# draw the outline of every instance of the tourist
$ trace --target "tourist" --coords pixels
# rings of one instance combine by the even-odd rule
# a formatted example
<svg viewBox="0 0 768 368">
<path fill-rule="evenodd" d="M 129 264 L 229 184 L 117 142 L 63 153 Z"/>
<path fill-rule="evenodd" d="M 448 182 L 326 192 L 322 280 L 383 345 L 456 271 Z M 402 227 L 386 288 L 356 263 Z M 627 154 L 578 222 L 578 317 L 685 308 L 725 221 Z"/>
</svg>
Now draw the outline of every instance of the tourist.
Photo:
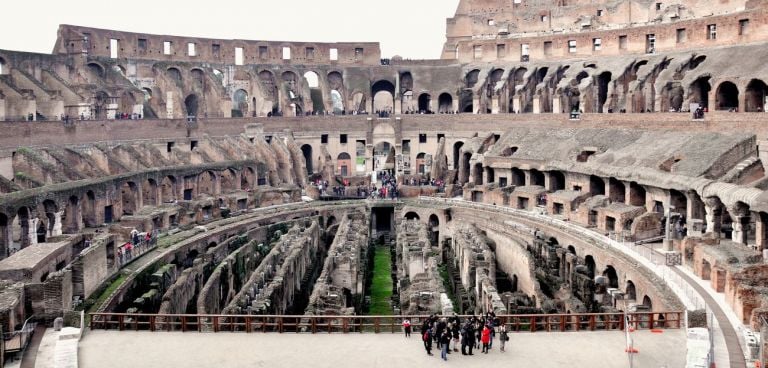
<svg viewBox="0 0 768 368">
<path fill-rule="evenodd" d="M 473 355 L 473 348 L 475 344 L 475 333 L 472 322 L 468 321 L 464 326 L 461 338 L 461 349 L 463 355 Z M 468 353 L 466 353 L 466 348 L 468 348 Z"/>
<path fill-rule="evenodd" d="M 427 328 L 423 333 L 422 337 L 425 349 L 426 350 L 428 355 L 433 355 L 431 351 L 432 349 L 432 330 L 431 328 Z"/>
<path fill-rule="evenodd" d="M 449 345 L 451 340 L 451 336 L 448 330 L 444 330 L 441 335 L 440 338 L 439 342 L 442 347 L 441 352 L 441 358 L 445 361 L 447 361 L 447 355 L 449 352 Z"/>
<path fill-rule="evenodd" d="M 483 346 L 482 352 L 486 354 L 487 354 L 490 349 L 489 347 L 491 336 L 491 331 L 487 324 L 483 328 L 481 335 L 481 339 Z"/>
<path fill-rule="evenodd" d="M 459 325 L 457 321 L 453 321 L 451 330 L 453 341 L 453 350 L 454 352 L 458 352 L 459 341 L 460 335 Z"/>
<path fill-rule="evenodd" d="M 411 323 L 409 319 L 407 318 L 406 317 L 403 321 L 402 325 L 403 325 L 405 336 L 407 338 L 409 338 L 411 333 Z"/>
<path fill-rule="evenodd" d="M 505 352 L 505 344 L 507 340 L 508 342 L 509 337 L 506 328 L 506 324 L 502 324 L 500 330 L 500 350 L 501 352 Z"/>
</svg>

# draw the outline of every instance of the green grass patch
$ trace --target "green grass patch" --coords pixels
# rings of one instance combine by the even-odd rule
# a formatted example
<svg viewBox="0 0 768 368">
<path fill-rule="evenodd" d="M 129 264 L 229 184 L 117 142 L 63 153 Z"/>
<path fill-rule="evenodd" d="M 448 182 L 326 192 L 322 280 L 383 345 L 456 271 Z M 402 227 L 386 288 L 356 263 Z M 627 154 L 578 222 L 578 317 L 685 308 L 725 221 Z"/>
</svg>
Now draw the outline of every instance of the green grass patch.
<svg viewBox="0 0 768 368">
<path fill-rule="evenodd" d="M 446 265 L 442 263 L 438 268 L 439 273 L 441 277 L 446 293 L 453 304 L 455 312 L 459 310 L 459 305 L 455 295 L 451 287 L 451 282 L 449 273 Z"/>
<path fill-rule="evenodd" d="M 381 246 L 376 246 L 374 255 L 373 274 L 370 291 L 371 302 L 368 315 L 392 315 L 391 300 L 393 289 L 391 274 L 391 255 L 389 247 Z"/>
<path fill-rule="evenodd" d="M 99 293 L 97 298 L 93 301 L 92 297 L 88 299 L 84 302 L 83 306 L 86 310 L 85 323 L 86 326 L 89 326 L 91 317 L 90 317 L 89 313 L 96 311 L 106 300 L 110 295 L 116 291 L 118 287 L 124 283 L 127 277 L 123 274 L 121 274 L 116 278 L 100 293 Z"/>
</svg>

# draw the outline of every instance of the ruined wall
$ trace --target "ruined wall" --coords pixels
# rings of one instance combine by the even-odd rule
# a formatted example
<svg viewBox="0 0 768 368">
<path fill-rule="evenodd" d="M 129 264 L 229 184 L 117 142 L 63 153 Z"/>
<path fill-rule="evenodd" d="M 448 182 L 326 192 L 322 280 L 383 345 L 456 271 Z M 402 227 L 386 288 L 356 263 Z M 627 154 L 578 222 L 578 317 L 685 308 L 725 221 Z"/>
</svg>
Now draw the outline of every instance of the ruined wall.
<svg viewBox="0 0 768 368">
<path fill-rule="evenodd" d="M 401 310 L 403 314 L 441 313 L 445 315 L 453 314 L 453 305 L 449 299 L 442 297 L 446 292 L 438 270 L 439 260 L 439 253 L 435 244 L 431 244 L 425 225 L 417 219 L 401 221 L 397 230 L 397 254 L 399 291 Z"/>
</svg>

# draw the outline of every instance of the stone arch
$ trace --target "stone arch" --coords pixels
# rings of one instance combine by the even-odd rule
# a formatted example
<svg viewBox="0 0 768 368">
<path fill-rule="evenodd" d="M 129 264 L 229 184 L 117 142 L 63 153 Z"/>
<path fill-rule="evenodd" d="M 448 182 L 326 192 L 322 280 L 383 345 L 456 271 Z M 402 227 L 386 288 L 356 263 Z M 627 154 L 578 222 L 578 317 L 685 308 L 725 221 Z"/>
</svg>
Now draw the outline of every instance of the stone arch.
<svg viewBox="0 0 768 368">
<path fill-rule="evenodd" d="M 220 179 L 222 191 L 226 190 L 227 191 L 231 191 L 240 190 L 239 186 L 240 182 L 237 177 L 237 173 L 233 168 L 229 168 L 222 171 L 220 175 Z"/>
<path fill-rule="evenodd" d="M 346 152 L 341 152 L 337 157 L 337 166 L 339 171 L 339 175 L 344 176 L 350 176 L 351 174 L 352 163 L 351 156 Z"/>
<path fill-rule="evenodd" d="M 95 118 L 101 120 L 106 119 L 107 115 L 108 106 L 112 99 L 106 91 L 99 91 L 94 95 L 93 106 L 93 113 Z"/>
<path fill-rule="evenodd" d="M 248 115 L 249 109 L 249 97 L 248 93 L 243 89 L 238 89 L 233 93 L 232 100 L 232 117 L 243 117 Z"/>
<path fill-rule="evenodd" d="M 690 103 L 697 103 L 704 108 L 708 108 L 708 104 L 709 94 L 711 90 L 710 76 L 702 76 L 693 81 L 689 88 Z"/>
<path fill-rule="evenodd" d="M 268 99 L 272 102 L 271 113 L 277 113 L 279 110 L 279 103 L 277 98 L 278 94 L 278 87 L 274 75 L 271 71 L 267 70 L 263 70 L 258 73 L 260 83 L 261 83 L 267 99 Z"/>
<path fill-rule="evenodd" d="M 478 83 L 480 71 L 479 69 L 475 69 L 468 72 L 465 76 L 465 87 L 468 88 L 472 88 Z"/>
<path fill-rule="evenodd" d="M 649 311 L 653 311 L 653 304 L 651 298 L 647 295 L 646 294 L 643 298 L 642 305 L 644 305 Z"/>
<path fill-rule="evenodd" d="M 156 206 L 160 204 L 158 193 L 158 186 L 156 180 L 152 178 L 148 178 L 148 179 L 142 182 L 142 199 L 144 204 L 147 205 Z"/>
<path fill-rule="evenodd" d="M 610 288 L 614 288 L 618 289 L 619 287 L 618 275 L 614 267 L 610 265 L 607 265 L 602 274 L 608 281 L 608 287 Z"/>
<path fill-rule="evenodd" d="M 627 280 L 625 288 L 625 299 L 632 300 L 636 300 L 636 289 L 635 285 L 631 280 Z"/>
<path fill-rule="evenodd" d="M 7 74 L 8 74 L 7 66 L 6 61 L 3 57 L 0 57 L 0 75 Z"/>
<path fill-rule="evenodd" d="M 428 93 L 423 93 L 419 95 L 418 100 L 418 111 L 421 113 L 430 113 L 432 112 L 431 107 L 431 95 Z"/>
<path fill-rule="evenodd" d="M 217 178 L 214 172 L 210 171 L 206 171 L 198 175 L 198 182 L 197 189 L 198 195 L 208 195 L 213 196 L 218 194 L 217 187 Z"/>
<path fill-rule="evenodd" d="M 332 90 L 331 91 L 331 99 L 333 111 L 334 114 L 342 114 L 342 112 L 345 112 L 345 109 L 343 101 L 343 97 L 339 91 L 335 89 L 334 89 Z"/>
<path fill-rule="evenodd" d="M 187 116 L 193 117 L 198 115 L 199 104 L 199 100 L 197 94 L 191 94 L 186 97 L 184 101 L 185 109 Z"/>
<path fill-rule="evenodd" d="M 254 187 L 256 182 L 256 173 L 252 167 L 246 167 L 242 170 L 241 177 L 241 185 L 240 183 L 242 189 L 248 190 Z"/>
<path fill-rule="evenodd" d="M 687 212 L 688 204 L 688 200 L 686 196 L 681 192 L 671 188 L 670 193 L 670 205 L 674 207 L 674 211 L 681 214 L 685 215 Z"/>
<path fill-rule="evenodd" d="M 104 78 L 105 76 L 105 69 L 101 64 L 94 62 L 89 62 L 86 66 L 90 72 L 100 78 Z"/>
<path fill-rule="evenodd" d="M 65 209 L 64 218 L 62 221 L 62 228 L 63 232 L 68 234 L 77 233 L 81 229 L 82 225 L 82 219 L 79 196 L 75 195 L 71 195 L 67 201 L 67 205 Z"/>
<path fill-rule="evenodd" d="M 138 188 L 136 184 L 131 181 L 127 181 L 122 184 L 120 188 L 122 209 L 122 215 L 132 215 L 136 214 L 140 207 L 138 195 Z"/>
<path fill-rule="evenodd" d="M 603 179 L 597 176 L 591 174 L 590 179 L 590 192 L 593 196 L 596 195 L 605 195 L 605 183 Z"/>
<path fill-rule="evenodd" d="M 448 113 L 453 112 L 453 97 L 448 93 L 443 92 L 438 97 L 438 113 Z"/>
<path fill-rule="evenodd" d="M 419 214 L 413 211 L 409 211 L 404 214 L 404 218 L 408 220 L 420 220 L 420 218 Z"/>
<path fill-rule="evenodd" d="M 717 89 L 715 102 L 716 110 L 723 110 L 738 109 L 739 105 L 739 91 L 737 85 L 729 81 L 725 81 L 720 83 Z"/>
<path fill-rule="evenodd" d="M 551 191 L 565 190 L 565 175 L 560 171 L 550 171 L 550 188 L 547 188 Z"/>
<path fill-rule="evenodd" d="M 646 191 L 644 187 L 636 182 L 630 182 L 630 189 L 629 187 L 630 195 L 630 205 L 635 206 L 645 207 L 646 203 Z"/>
<path fill-rule="evenodd" d="M 175 67 L 170 67 L 165 72 L 166 76 L 178 85 L 180 86 L 183 82 L 182 75 L 181 71 L 177 68 Z"/>
<path fill-rule="evenodd" d="M 178 194 L 176 184 L 176 177 L 169 175 L 164 177 L 161 181 L 160 186 L 160 196 L 161 201 L 166 202 L 172 202 L 178 199 Z"/>
<path fill-rule="evenodd" d="M 489 183 L 494 183 L 495 181 L 495 172 L 494 168 L 490 167 L 491 166 L 486 166 L 485 168 L 485 172 L 486 182 Z"/>
<path fill-rule="evenodd" d="M 202 89 L 204 85 L 204 78 L 205 74 L 204 71 L 199 68 L 194 68 L 190 70 L 190 76 L 194 88 Z"/>
<path fill-rule="evenodd" d="M 372 85 L 371 90 L 371 96 L 373 96 L 373 111 L 394 111 L 394 106 L 395 86 L 389 80 L 379 80 Z"/>
<path fill-rule="evenodd" d="M 470 170 L 471 172 L 470 161 L 472 156 L 472 152 L 463 152 L 461 155 L 461 160 L 459 163 L 459 180 L 461 184 L 467 183 L 470 178 Z"/>
<path fill-rule="evenodd" d="M 395 148 L 390 142 L 386 141 L 380 141 L 374 145 L 373 154 L 374 152 L 374 171 L 389 170 L 393 170 L 395 162 Z"/>
<path fill-rule="evenodd" d="M 765 106 L 766 96 L 768 96 L 768 85 L 760 79 L 752 79 L 748 84 L 745 91 L 745 104 L 744 108 L 745 112 L 765 112 Z"/>
</svg>

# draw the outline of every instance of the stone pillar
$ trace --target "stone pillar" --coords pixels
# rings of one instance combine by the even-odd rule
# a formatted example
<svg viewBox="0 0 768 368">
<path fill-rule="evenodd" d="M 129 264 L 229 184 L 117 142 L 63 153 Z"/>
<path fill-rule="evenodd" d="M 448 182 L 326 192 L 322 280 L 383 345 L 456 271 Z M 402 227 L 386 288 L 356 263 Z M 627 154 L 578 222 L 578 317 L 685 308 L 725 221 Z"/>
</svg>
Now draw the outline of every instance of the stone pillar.
<svg viewBox="0 0 768 368">
<path fill-rule="evenodd" d="M 525 181 L 524 185 L 529 186 L 527 185 L 532 185 L 532 178 L 530 170 L 524 170 Z"/>
<path fill-rule="evenodd" d="M 499 114 L 500 110 L 500 102 L 501 96 L 493 96 L 492 99 L 492 107 L 491 105 L 492 114 Z"/>
<path fill-rule="evenodd" d="M 544 178 L 544 186 L 547 191 L 551 191 L 554 192 L 553 188 L 551 186 L 551 174 L 552 173 L 544 171 L 546 172 L 543 172 Z"/>
<path fill-rule="evenodd" d="M 32 246 L 37 244 L 37 229 L 39 225 L 39 219 L 35 217 L 28 220 L 29 227 L 27 229 L 27 244 L 22 243 L 20 248 L 24 248 L 28 246 Z"/>
<path fill-rule="evenodd" d="M 540 114 L 542 109 L 541 108 L 541 100 L 540 96 L 536 95 L 533 98 L 533 108 L 532 112 L 535 114 Z"/>
<path fill-rule="evenodd" d="M 748 229 L 750 218 L 749 216 L 733 216 L 733 220 L 732 224 L 733 228 L 732 236 L 732 240 L 737 243 L 742 244 L 747 244 L 748 234 Z"/>
<path fill-rule="evenodd" d="M 513 111 L 516 113 L 521 113 L 522 105 L 522 96 L 518 95 L 514 95 L 512 100 L 513 102 Z"/>
<path fill-rule="evenodd" d="M 560 114 L 561 112 L 561 102 L 559 96 L 555 96 L 557 97 L 553 97 L 552 102 L 552 112 L 555 114 Z"/>
<path fill-rule="evenodd" d="M 49 232 L 48 237 L 53 237 L 62 235 L 62 224 L 61 220 L 63 212 L 64 211 L 54 212 L 54 223 L 52 227 L 49 228 L 51 229 Z"/>
<path fill-rule="evenodd" d="M 720 237 L 721 229 L 722 222 L 721 221 L 722 207 L 721 209 L 722 204 L 718 200 L 714 199 L 706 199 L 705 202 L 705 208 L 706 214 L 705 218 L 707 226 L 706 233 L 714 233 L 718 238 Z"/>
<path fill-rule="evenodd" d="M 765 216 L 759 213 L 758 212 L 755 222 L 755 236 L 756 246 L 758 250 L 763 250 L 767 248 L 766 245 L 767 235 L 768 225 L 765 221 Z"/>
<path fill-rule="evenodd" d="M 481 101 L 479 96 L 473 96 L 473 109 L 472 113 L 477 114 L 480 109 L 480 105 Z"/>
</svg>

